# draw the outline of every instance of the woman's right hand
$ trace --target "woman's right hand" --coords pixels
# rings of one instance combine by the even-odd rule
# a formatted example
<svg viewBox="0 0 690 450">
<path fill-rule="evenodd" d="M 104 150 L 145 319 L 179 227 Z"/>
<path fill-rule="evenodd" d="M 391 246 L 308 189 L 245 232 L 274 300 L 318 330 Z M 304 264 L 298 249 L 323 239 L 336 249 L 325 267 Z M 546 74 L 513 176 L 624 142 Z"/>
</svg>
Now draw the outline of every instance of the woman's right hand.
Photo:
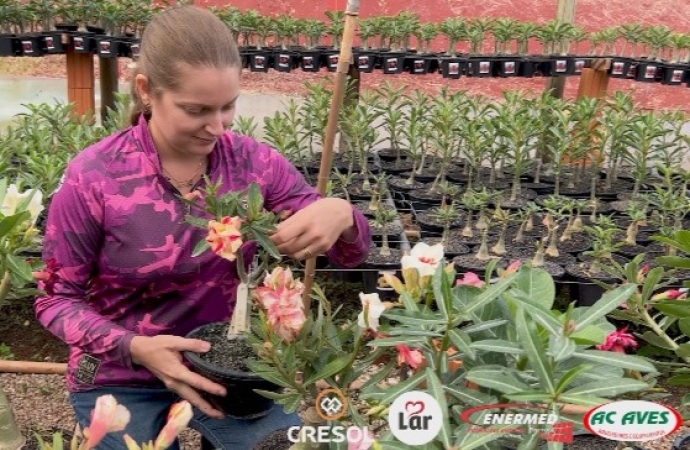
<svg viewBox="0 0 690 450">
<path fill-rule="evenodd" d="M 210 344 L 206 341 L 169 335 L 148 336 L 136 336 L 131 340 L 130 351 L 132 361 L 147 368 L 163 382 L 167 388 L 173 391 L 209 416 L 220 420 L 224 417 L 223 413 L 204 400 L 198 390 L 225 397 L 226 392 L 224 387 L 204 377 L 189 370 L 182 362 L 182 351 L 190 351 L 200 353 L 209 352 Z"/>
</svg>

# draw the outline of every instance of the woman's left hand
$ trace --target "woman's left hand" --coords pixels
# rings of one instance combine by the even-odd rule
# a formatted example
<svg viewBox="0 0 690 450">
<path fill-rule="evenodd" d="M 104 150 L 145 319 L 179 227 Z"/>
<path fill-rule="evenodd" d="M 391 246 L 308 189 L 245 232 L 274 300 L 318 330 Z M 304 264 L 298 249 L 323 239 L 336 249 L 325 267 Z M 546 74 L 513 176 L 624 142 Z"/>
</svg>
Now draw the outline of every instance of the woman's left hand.
<svg viewBox="0 0 690 450">
<path fill-rule="evenodd" d="M 351 204 L 345 200 L 334 198 L 325 198 L 319 200 L 303 209 L 296 212 L 277 225 L 277 231 L 270 237 L 281 253 L 290 257 L 300 260 L 307 259 L 324 253 L 331 248 L 343 232 L 353 227 L 354 222 Z"/>
</svg>

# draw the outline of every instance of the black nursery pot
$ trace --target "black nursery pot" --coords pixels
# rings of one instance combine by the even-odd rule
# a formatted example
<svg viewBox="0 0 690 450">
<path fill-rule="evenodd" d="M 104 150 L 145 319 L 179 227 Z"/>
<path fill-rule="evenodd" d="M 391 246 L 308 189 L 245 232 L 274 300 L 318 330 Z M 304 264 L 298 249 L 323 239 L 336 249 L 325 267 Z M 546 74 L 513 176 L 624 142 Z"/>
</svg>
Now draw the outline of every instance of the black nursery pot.
<svg viewBox="0 0 690 450">
<path fill-rule="evenodd" d="M 677 64 L 666 64 L 663 68 L 662 81 L 661 79 L 662 84 L 671 85 L 679 85 L 688 80 L 688 66 L 681 65 Z"/>
<path fill-rule="evenodd" d="M 495 63 L 494 68 L 496 72 L 496 76 L 504 78 L 513 77 L 519 75 L 521 60 L 512 59 L 500 59 Z"/>
<path fill-rule="evenodd" d="M 283 72 L 290 72 L 294 69 L 298 67 L 298 53 L 285 50 L 281 50 L 274 52 L 273 59 L 274 63 L 273 67 L 276 71 Z"/>
<path fill-rule="evenodd" d="M 263 417 L 269 413 L 274 405 L 274 401 L 255 393 L 254 389 L 278 392 L 280 387 L 250 372 L 241 372 L 220 368 L 201 359 L 196 353 L 185 351 L 184 356 L 191 364 L 195 372 L 225 387 L 228 394 L 224 397 L 217 396 L 207 393 L 202 394 L 206 399 L 231 417 L 241 419 L 250 419 Z M 214 323 L 196 328 L 185 337 L 192 338 L 198 336 L 203 329 L 218 324 Z"/>
<path fill-rule="evenodd" d="M 64 46 L 62 42 L 62 32 L 48 32 L 43 34 L 42 41 L 42 46 L 45 52 L 51 54 L 61 54 L 65 52 Z"/>
<path fill-rule="evenodd" d="M 365 50 L 358 50 L 354 52 L 353 58 L 358 71 L 364 73 L 370 73 L 377 67 L 378 63 L 378 54 L 379 53 Z"/>
<path fill-rule="evenodd" d="M 405 59 L 406 70 L 411 74 L 422 75 L 434 72 L 438 70 L 438 60 L 436 57 L 428 55 L 408 55 Z"/>
<path fill-rule="evenodd" d="M 402 73 L 405 69 L 405 61 L 407 54 L 404 52 L 383 52 L 379 55 L 382 71 L 386 74 L 398 74 Z"/>
<path fill-rule="evenodd" d="M 306 72 L 319 72 L 322 66 L 321 51 L 313 49 L 314 50 L 303 50 L 301 53 L 301 57 L 299 63 L 302 70 Z"/>
<path fill-rule="evenodd" d="M 467 59 L 462 58 L 448 57 L 442 57 L 440 65 L 440 71 L 443 78 L 458 79 L 466 72 L 468 63 Z"/>
<path fill-rule="evenodd" d="M 339 60 L 340 52 L 337 50 L 327 50 L 322 53 L 322 56 L 325 60 L 324 64 L 327 68 L 329 72 L 336 72 Z"/>
<path fill-rule="evenodd" d="M 657 81 L 661 78 L 663 70 L 663 65 L 659 63 L 651 62 L 641 62 L 637 67 L 636 80 L 640 82 L 647 82 L 652 83 Z"/>
<path fill-rule="evenodd" d="M 493 77 L 493 68 L 496 63 L 495 58 L 470 58 L 468 69 L 469 69 L 468 76 L 479 77 L 483 78 L 486 77 Z"/>
<path fill-rule="evenodd" d="M 96 48 L 98 56 L 102 58 L 117 58 L 120 53 L 120 46 L 123 45 L 122 42 L 113 37 L 100 37 L 96 39 Z"/>
<path fill-rule="evenodd" d="M 5 56 L 17 56 L 21 54 L 21 43 L 18 37 L 14 35 L 0 35 L 0 57 Z"/>
<path fill-rule="evenodd" d="M 611 66 L 609 70 L 609 74 L 611 78 L 628 78 L 628 75 L 631 64 L 631 60 L 624 58 L 613 58 L 611 62 Z"/>
<path fill-rule="evenodd" d="M 86 33 L 82 33 L 73 36 L 73 43 L 74 51 L 78 53 L 94 53 L 96 45 L 96 40 L 94 36 Z"/>
<path fill-rule="evenodd" d="M 690 434 L 684 434 L 686 435 L 679 436 L 674 442 L 671 450 L 686 450 L 690 449 Z"/>
<path fill-rule="evenodd" d="M 272 65 L 271 54 L 267 51 L 261 51 L 258 50 L 248 53 L 248 64 L 251 72 L 267 72 Z"/>
<path fill-rule="evenodd" d="M 28 35 L 21 37 L 21 43 L 22 55 L 26 57 L 39 57 L 43 55 L 42 35 Z"/>
</svg>

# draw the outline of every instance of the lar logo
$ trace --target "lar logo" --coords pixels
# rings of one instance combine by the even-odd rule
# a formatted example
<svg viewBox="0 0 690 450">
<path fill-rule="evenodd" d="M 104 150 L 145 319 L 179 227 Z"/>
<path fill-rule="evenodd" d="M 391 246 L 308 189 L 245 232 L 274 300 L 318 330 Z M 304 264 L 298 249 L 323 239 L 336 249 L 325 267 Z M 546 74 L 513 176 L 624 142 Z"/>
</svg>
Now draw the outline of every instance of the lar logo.
<svg viewBox="0 0 690 450">
<path fill-rule="evenodd" d="M 666 436 L 676 431 L 681 425 L 682 420 L 680 414 L 675 410 L 667 406 L 648 401 L 634 400 L 627 400 L 602 405 L 591 410 L 584 416 L 583 421 L 586 428 L 591 432 L 607 439 L 619 441 L 641 442 L 653 440 Z"/>
<path fill-rule="evenodd" d="M 441 430 L 443 422 L 443 415 L 439 403 L 430 395 L 421 391 L 411 391 L 401 395 L 390 405 L 388 420 L 392 434 L 404 444 L 413 445 L 423 445 L 433 440 Z"/>
<path fill-rule="evenodd" d="M 316 399 L 316 412 L 324 421 L 332 421 L 337 420 L 343 417 L 347 411 L 348 400 L 341 391 L 336 389 L 325 389 L 319 393 Z"/>
</svg>

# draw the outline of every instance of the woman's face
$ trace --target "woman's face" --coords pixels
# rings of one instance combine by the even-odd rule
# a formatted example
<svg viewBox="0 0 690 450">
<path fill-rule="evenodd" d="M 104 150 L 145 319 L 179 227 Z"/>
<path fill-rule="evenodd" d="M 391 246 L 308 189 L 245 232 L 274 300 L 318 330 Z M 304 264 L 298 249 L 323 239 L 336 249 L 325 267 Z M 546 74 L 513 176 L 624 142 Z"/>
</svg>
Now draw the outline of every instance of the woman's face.
<svg viewBox="0 0 690 450">
<path fill-rule="evenodd" d="M 182 158 L 207 155 L 211 153 L 217 140 L 234 120 L 236 102 L 239 94 L 240 70 L 236 68 L 226 68 L 222 69 L 207 67 L 193 68 L 185 64 L 180 71 L 179 88 L 173 91 L 168 90 L 152 93 L 147 91 L 147 86 L 140 85 L 140 92 L 146 92 L 141 98 L 150 103 L 151 117 L 149 124 L 154 142 L 159 152 L 164 152 L 169 156 Z"/>
</svg>

